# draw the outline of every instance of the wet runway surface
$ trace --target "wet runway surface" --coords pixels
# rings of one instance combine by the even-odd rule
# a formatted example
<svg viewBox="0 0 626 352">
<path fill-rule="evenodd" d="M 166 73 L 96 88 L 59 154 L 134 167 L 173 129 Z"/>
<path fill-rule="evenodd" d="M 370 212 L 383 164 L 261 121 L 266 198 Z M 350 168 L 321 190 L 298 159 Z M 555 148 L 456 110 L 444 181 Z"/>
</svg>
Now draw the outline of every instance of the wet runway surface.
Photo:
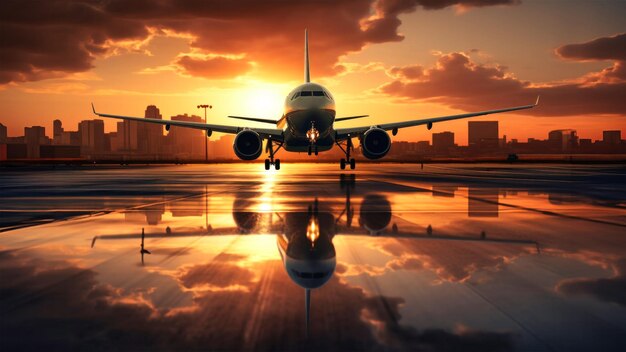
<svg viewBox="0 0 626 352">
<path fill-rule="evenodd" d="M 0 169 L 0 344 L 3 350 L 123 350 L 267 350 L 588 351 L 622 351 L 626 349 L 626 167 L 613 165 L 421 165 L 361 164 L 355 172 L 340 172 L 337 165 L 285 164 L 280 171 L 264 171 L 261 164 L 199 166 Z"/>
</svg>

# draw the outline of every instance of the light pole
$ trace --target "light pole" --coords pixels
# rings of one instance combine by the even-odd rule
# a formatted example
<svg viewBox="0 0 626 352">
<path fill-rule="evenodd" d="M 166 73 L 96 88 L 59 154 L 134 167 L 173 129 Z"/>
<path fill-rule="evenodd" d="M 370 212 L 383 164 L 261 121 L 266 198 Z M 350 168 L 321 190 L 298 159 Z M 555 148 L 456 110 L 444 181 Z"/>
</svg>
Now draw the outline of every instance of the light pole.
<svg viewBox="0 0 626 352">
<path fill-rule="evenodd" d="M 202 104 L 201 105 L 197 105 L 197 107 L 198 109 L 203 108 L 204 110 L 204 122 L 206 125 L 207 121 L 207 108 L 212 109 L 212 105 Z M 208 162 L 208 130 L 205 130 L 205 162 Z"/>
</svg>

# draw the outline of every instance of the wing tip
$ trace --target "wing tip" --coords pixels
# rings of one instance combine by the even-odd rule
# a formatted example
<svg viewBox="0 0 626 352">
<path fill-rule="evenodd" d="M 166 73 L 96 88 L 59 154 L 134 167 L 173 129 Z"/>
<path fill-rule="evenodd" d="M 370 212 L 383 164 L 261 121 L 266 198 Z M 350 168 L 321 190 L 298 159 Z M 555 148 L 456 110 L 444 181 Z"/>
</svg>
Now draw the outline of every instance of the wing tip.
<svg viewBox="0 0 626 352">
<path fill-rule="evenodd" d="M 540 99 L 540 95 L 538 95 L 536 99 L 536 101 L 534 105 L 534 106 L 538 106 L 539 104 Z"/>
<path fill-rule="evenodd" d="M 95 115 L 98 115 L 95 109 L 93 102 L 91 102 L 91 104 L 92 110 Z"/>
</svg>

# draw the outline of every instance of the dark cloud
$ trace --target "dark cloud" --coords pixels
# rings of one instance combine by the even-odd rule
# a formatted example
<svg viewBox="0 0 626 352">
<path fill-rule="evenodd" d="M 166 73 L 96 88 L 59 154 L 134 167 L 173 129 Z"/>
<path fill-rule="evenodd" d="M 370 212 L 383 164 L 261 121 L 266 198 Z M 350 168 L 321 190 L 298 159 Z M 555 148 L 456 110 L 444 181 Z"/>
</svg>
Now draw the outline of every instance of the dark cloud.
<svg viewBox="0 0 626 352">
<path fill-rule="evenodd" d="M 556 53 L 563 58 L 579 60 L 613 60 L 626 61 L 626 33 L 622 33 L 614 36 L 598 38 L 588 42 L 577 44 L 570 44 L 562 46 L 556 49 Z"/>
<path fill-rule="evenodd" d="M 556 288 L 558 292 L 568 295 L 585 295 L 592 296 L 602 301 L 614 303 L 618 304 L 622 306 L 626 306 L 626 259 L 623 259 L 616 263 L 615 268 L 616 273 L 614 277 L 608 278 L 592 279 L 584 278 L 567 280 L 559 283 Z"/>
<path fill-rule="evenodd" d="M 123 290 L 99 283 L 95 272 L 78 268 L 67 263 L 44 261 L 28 257 L 23 253 L 0 252 L 0 311 L 2 315 L 0 334 L 3 348 L 10 350 L 32 350 L 36 349 L 59 350 L 205 350 L 326 350 L 330 351 L 403 349 L 412 350 L 467 350 L 491 351 L 512 349 L 514 335 L 502 332 L 450 331 L 439 329 L 418 330 L 401 324 L 400 306 L 405 302 L 399 298 L 367 295 L 362 289 L 349 286 L 335 277 L 322 289 L 313 291 L 311 338 L 306 339 L 304 329 L 304 291 L 289 280 L 279 260 L 255 263 L 256 271 L 262 275 L 257 283 L 239 282 L 248 287 L 247 291 L 202 291 L 195 297 L 193 309 L 177 311 L 164 310 L 145 300 L 135 299 Z M 217 262 L 225 263 L 241 260 L 229 255 L 218 257 Z M 178 293 L 170 289 L 168 296 L 173 300 Z"/>
<path fill-rule="evenodd" d="M 473 7 L 515 3 L 511 0 L 421 0 L 416 1 L 396 0 L 293 1 L 194 1 L 172 0 L 150 1 L 100 0 L 52 0 L 48 1 L 28 0 L 9 0 L 0 2 L 0 83 L 32 81 L 89 70 L 95 58 L 115 50 L 121 41 L 141 41 L 150 37 L 150 30 L 160 33 L 167 30 L 193 36 L 192 47 L 206 54 L 245 55 L 243 60 L 182 58 L 179 62 L 188 74 L 215 77 L 220 69 L 237 76 L 250 68 L 249 62 L 257 63 L 260 74 L 283 78 L 298 78 L 301 73 L 303 29 L 309 27 L 311 39 L 311 49 L 315 54 L 312 60 L 312 73 L 319 76 L 337 73 L 334 67 L 340 56 L 359 50 L 367 44 L 402 40 L 397 30 L 401 22 L 398 15 L 413 11 L 420 6 L 425 9 L 439 9 L 454 5 Z"/>
<path fill-rule="evenodd" d="M 379 87 L 378 91 L 389 96 L 398 97 L 407 101 L 424 100 L 441 103 L 457 109 L 468 111 L 484 110 L 485 108 L 521 105 L 531 103 L 540 95 L 542 103 L 538 108 L 518 112 L 522 114 L 545 116 L 563 116 L 593 114 L 605 114 L 626 115 L 626 101 L 623 97 L 626 91 L 625 70 L 622 62 L 616 62 L 613 66 L 595 74 L 591 74 L 571 82 L 540 85 L 518 79 L 502 66 L 491 66 L 475 63 L 465 53 L 448 53 L 440 56 L 435 66 L 427 69 L 415 65 L 402 67 L 393 67 L 388 71 L 394 80 Z"/>
</svg>

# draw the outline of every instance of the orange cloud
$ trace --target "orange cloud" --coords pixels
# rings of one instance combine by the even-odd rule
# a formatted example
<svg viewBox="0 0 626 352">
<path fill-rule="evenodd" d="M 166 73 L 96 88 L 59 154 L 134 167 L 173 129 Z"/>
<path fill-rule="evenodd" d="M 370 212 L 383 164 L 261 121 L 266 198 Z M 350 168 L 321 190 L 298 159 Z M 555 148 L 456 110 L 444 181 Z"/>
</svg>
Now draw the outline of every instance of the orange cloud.
<svg viewBox="0 0 626 352">
<path fill-rule="evenodd" d="M 140 0 L 136 1 L 114 0 L 104 2 L 97 0 L 55 0 L 45 1 L 0 1 L 0 56 L 2 60 L 0 71 L 0 83 L 35 81 L 90 70 L 96 57 L 143 46 L 155 34 L 184 35 L 190 38 L 193 51 L 213 55 L 245 55 L 246 60 L 212 59 L 199 60 L 183 57 L 179 63 L 189 74 L 215 78 L 218 71 L 223 69 L 222 77 L 242 74 L 252 62 L 258 64 L 259 72 L 269 77 L 299 77 L 301 71 L 303 30 L 308 27 L 311 33 L 311 50 L 316 53 L 312 65 L 312 74 L 319 76 L 336 74 L 340 70 L 334 68 L 340 56 L 360 50 L 367 44 L 403 40 L 396 31 L 401 23 L 399 15 L 413 11 L 420 6 L 425 9 L 439 9 L 454 5 L 474 7 L 514 3 L 513 0 L 433 0 L 401 1 L 391 0 L 295 1 L 259 2 L 254 0 L 207 2 L 172 0 L 154 1 Z"/>
<path fill-rule="evenodd" d="M 594 114 L 626 115 L 626 101 L 623 97 L 626 90 L 626 70 L 623 61 L 618 61 L 610 68 L 584 76 L 572 81 L 540 84 L 518 79 L 503 66 L 474 63 L 466 53 L 454 52 L 440 55 L 436 65 L 430 68 L 425 68 L 418 65 L 391 68 L 388 73 L 394 80 L 379 87 L 377 91 L 388 96 L 397 97 L 404 101 L 426 100 L 443 104 L 458 109 L 469 111 L 481 110 L 488 106 L 496 107 L 521 105 L 533 102 L 537 96 L 541 95 L 542 104 L 539 108 L 521 111 L 518 113 L 541 116 L 564 116 Z"/>
</svg>

